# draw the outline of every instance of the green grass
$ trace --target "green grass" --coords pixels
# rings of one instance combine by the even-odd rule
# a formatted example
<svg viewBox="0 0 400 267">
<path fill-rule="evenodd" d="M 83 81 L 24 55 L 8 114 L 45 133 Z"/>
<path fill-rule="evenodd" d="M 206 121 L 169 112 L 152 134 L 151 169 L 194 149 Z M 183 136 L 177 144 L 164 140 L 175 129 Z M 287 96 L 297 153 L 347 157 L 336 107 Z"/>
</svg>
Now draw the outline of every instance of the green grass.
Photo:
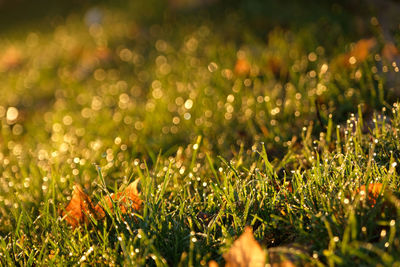
<svg viewBox="0 0 400 267">
<path fill-rule="evenodd" d="M 299 244 L 302 248 L 297 256 L 311 265 L 400 265 L 399 214 L 400 105 L 396 103 L 398 95 L 398 69 L 380 55 L 384 42 L 379 27 L 368 26 L 378 41 L 365 60 L 346 68 L 337 63 L 339 57 L 351 50 L 357 40 L 340 26 L 342 22 L 333 18 L 330 35 L 316 25 L 305 22 L 298 28 L 290 24 L 286 29 L 269 24 L 266 38 L 250 25 L 239 11 L 228 10 L 226 17 L 217 20 L 203 16 L 187 18 L 194 11 L 172 11 L 158 20 L 150 21 L 138 11 L 102 7 L 85 14 L 101 14 L 101 24 L 85 25 L 84 12 L 60 18 L 54 27 L 41 31 L 22 30 L 19 36 L 0 39 L 0 177 L 0 264 L 5 265 L 73 265 L 84 263 L 91 265 L 207 265 L 211 259 L 223 264 L 222 256 L 247 225 L 253 226 L 255 237 L 265 249 Z M 108 214 L 106 219 L 72 230 L 59 215 L 70 199 L 73 183 L 78 182 L 97 203 L 108 191 L 112 192 L 137 178 L 141 178 L 141 195 L 144 209 L 132 217 Z M 360 186 L 372 183 L 384 183 L 385 190 L 373 206 L 356 193 Z M 237 58 L 245 58 L 251 67 L 248 73 L 240 75 L 234 71 Z M 18 109 L 18 119 L 10 120 L 10 106 Z M 334 45 L 322 46 L 330 37 Z M 294 189 L 291 193 L 286 186 L 290 183 Z M 334 38 L 342 34 L 341 42 Z"/>
</svg>

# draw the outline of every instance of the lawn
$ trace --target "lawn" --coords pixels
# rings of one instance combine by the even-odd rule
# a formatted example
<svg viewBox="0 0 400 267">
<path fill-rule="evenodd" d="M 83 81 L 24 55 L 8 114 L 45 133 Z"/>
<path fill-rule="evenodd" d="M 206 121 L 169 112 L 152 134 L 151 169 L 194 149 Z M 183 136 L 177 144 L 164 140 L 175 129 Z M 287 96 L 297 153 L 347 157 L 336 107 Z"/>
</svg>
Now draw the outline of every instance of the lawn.
<svg viewBox="0 0 400 267">
<path fill-rule="evenodd" d="M 379 8 L 370 3 L 362 6 L 356 0 L 321 3 L 309 0 L 305 6 L 297 1 L 258 0 L 238 1 L 147 1 L 92 1 L 51 3 L 44 1 L 0 5 L 0 103 L 0 264 L 5 266 L 102 265 L 147 266 L 205 266 L 214 264 L 236 266 L 231 255 L 253 257 L 259 249 L 264 262 L 270 266 L 400 266 L 400 138 L 400 125 L 399 28 L 381 20 Z M 235 250 L 243 233 L 257 240 L 249 243 L 250 251 Z"/>
</svg>

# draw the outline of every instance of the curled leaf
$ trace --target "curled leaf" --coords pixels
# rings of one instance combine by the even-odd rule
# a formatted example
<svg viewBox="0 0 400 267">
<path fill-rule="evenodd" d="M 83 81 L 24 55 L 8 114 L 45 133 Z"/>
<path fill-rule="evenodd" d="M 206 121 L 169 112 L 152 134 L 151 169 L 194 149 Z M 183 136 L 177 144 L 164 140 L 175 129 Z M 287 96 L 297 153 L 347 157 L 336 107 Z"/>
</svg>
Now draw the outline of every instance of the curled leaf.
<svg viewBox="0 0 400 267">
<path fill-rule="evenodd" d="M 118 205 L 122 213 L 122 214 L 126 214 L 131 206 L 135 210 L 140 210 L 141 208 L 142 202 L 139 196 L 140 194 L 138 190 L 139 179 L 137 179 L 130 184 L 121 192 L 114 194 L 109 195 L 111 196 L 106 196 L 103 203 L 98 203 L 94 208 L 97 212 L 97 213 L 101 215 L 101 218 L 104 218 L 105 214 L 103 207 L 104 203 L 112 212 L 113 210 L 113 202 Z"/>
<path fill-rule="evenodd" d="M 265 259 L 266 255 L 264 251 L 255 239 L 252 231 L 251 227 L 246 227 L 244 232 L 233 244 L 229 251 L 223 255 L 226 262 L 226 267 L 261 267 L 265 266 Z"/>
<path fill-rule="evenodd" d="M 65 218 L 66 222 L 74 228 L 82 224 L 85 224 L 89 222 L 90 216 L 97 220 L 103 219 L 105 216 L 105 212 L 104 207 L 108 207 L 113 213 L 113 202 L 118 205 L 122 213 L 126 215 L 130 208 L 137 210 L 141 209 L 142 202 L 140 198 L 140 194 L 138 188 L 139 178 L 126 187 L 123 191 L 109 196 L 105 196 L 103 200 L 94 206 L 89 196 L 85 193 L 80 185 L 74 184 L 71 200 L 66 207 L 62 214 Z"/>
<path fill-rule="evenodd" d="M 74 184 L 73 189 L 71 200 L 62 213 L 63 217 L 65 217 L 66 222 L 75 228 L 81 224 L 85 224 L 89 222 L 89 216 L 93 216 L 94 218 L 98 219 L 100 216 L 94 207 L 88 195 L 84 193 L 82 188 L 79 184 Z"/>
<path fill-rule="evenodd" d="M 104 199 L 105 204 L 112 212 L 113 210 L 113 206 L 112 201 L 115 201 L 115 196 L 116 195 L 112 194 L 109 196 L 105 196 Z M 103 208 L 103 204 L 99 202 L 94 208 L 99 215 L 99 216 L 102 220 L 105 216 L 105 212 Z M 111 199 L 110 197 L 111 195 Z"/>
<path fill-rule="evenodd" d="M 126 189 L 121 193 L 120 192 L 118 196 L 117 194 L 118 199 L 120 202 L 120 207 L 122 214 L 127 213 L 128 209 L 131 207 L 135 210 L 140 210 L 142 202 L 139 196 L 140 194 L 138 190 L 139 179 L 136 179 L 135 181 L 128 185 Z"/>
</svg>

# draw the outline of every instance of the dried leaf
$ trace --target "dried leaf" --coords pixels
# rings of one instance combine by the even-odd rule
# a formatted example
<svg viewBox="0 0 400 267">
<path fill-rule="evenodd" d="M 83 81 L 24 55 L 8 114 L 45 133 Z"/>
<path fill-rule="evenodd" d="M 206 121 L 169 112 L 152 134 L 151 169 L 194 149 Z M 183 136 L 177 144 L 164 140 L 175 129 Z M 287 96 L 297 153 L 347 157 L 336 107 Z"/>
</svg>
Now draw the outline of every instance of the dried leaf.
<svg viewBox="0 0 400 267">
<path fill-rule="evenodd" d="M 104 203 L 113 212 L 113 206 L 112 202 L 115 202 L 119 207 L 122 213 L 125 215 L 131 206 L 135 210 L 140 210 L 142 202 L 139 196 L 140 194 L 137 187 L 140 180 L 136 178 L 136 180 L 127 186 L 124 191 L 113 194 L 104 198 L 106 200 L 102 203 L 98 203 L 94 208 L 99 215 L 101 215 L 101 218 L 104 218 L 105 214 L 103 207 Z"/>
<path fill-rule="evenodd" d="M 135 210 L 140 210 L 142 202 L 139 196 L 140 194 L 138 190 L 139 179 L 137 179 L 129 185 L 128 186 L 122 193 L 117 194 L 117 198 L 120 204 L 120 209 L 123 214 L 127 213 L 128 209 L 131 207 Z"/>
<path fill-rule="evenodd" d="M 218 263 L 216 261 L 212 260 L 210 262 L 209 260 L 208 266 L 211 267 L 219 267 Z"/>
<path fill-rule="evenodd" d="M 357 42 L 350 53 L 350 56 L 354 56 L 358 62 L 361 62 L 366 60 L 372 48 L 375 47 L 376 43 L 377 43 L 375 38 L 372 38 L 368 39 L 362 39 Z"/>
<path fill-rule="evenodd" d="M 113 202 L 119 205 L 120 209 L 123 214 L 126 214 L 131 206 L 135 210 L 140 210 L 142 203 L 138 189 L 139 178 L 129 185 L 123 191 L 116 194 L 112 194 L 109 196 L 105 196 L 103 203 L 99 202 L 96 206 L 93 205 L 91 200 L 88 195 L 84 193 L 81 186 L 77 184 L 74 185 L 71 200 L 62 213 L 68 223 L 74 228 L 82 224 L 85 224 L 89 222 L 89 217 L 91 216 L 98 220 L 103 219 L 105 216 L 104 206 L 106 205 L 113 212 Z"/>
<path fill-rule="evenodd" d="M 115 201 L 115 195 L 113 194 L 111 194 L 111 199 L 110 196 L 105 196 L 104 199 L 105 203 L 110 210 L 113 211 L 113 207 L 112 200 Z M 105 212 L 102 205 L 104 205 L 103 204 L 99 202 L 94 208 L 97 213 L 102 220 L 105 216 Z"/>
<path fill-rule="evenodd" d="M 368 202 L 373 208 L 376 203 L 376 201 L 380 194 L 382 193 L 383 185 L 382 183 L 370 183 L 368 186 L 368 190 L 365 185 L 363 185 L 357 190 L 357 194 L 361 194 L 361 192 L 365 192 L 362 194 L 367 194 L 368 196 Z"/>
<path fill-rule="evenodd" d="M 332 62 L 332 69 L 338 69 L 344 67 L 348 68 L 349 67 L 354 64 L 362 62 L 366 60 L 370 54 L 371 50 L 376 46 L 377 42 L 375 38 L 371 38 L 369 39 L 362 39 L 357 42 L 349 53 L 338 55 Z"/>
<path fill-rule="evenodd" d="M 96 218 L 100 218 L 96 211 L 88 195 L 84 193 L 82 188 L 79 184 L 74 184 L 73 189 L 71 201 L 69 203 L 66 207 L 62 214 L 65 218 L 68 224 L 75 228 L 81 224 L 85 224 L 89 222 L 89 216 L 93 216 Z"/>
<path fill-rule="evenodd" d="M 12 69 L 19 66 L 22 62 L 22 58 L 21 51 L 15 47 L 14 46 L 10 46 L 0 58 L 0 71 L 3 70 L 3 71 L 7 70 Z"/>
<path fill-rule="evenodd" d="M 237 60 L 235 64 L 234 71 L 237 75 L 244 76 L 248 75 L 251 67 L 249 62 L 245 59 L 243 58 L 241 58 Z"/>
<path fill-rule="evenodd" d="M 246 227 L 244 232 L 233 244 L 229 251 L 223 255 L 226 262 L 226 267 L 263 267 L 265 264 L 265 253 L 258 243 L 255 239 L 253 235 L 251 227 Z"/>
<path fill-rule="evenodd" d="M 277 263 L 273 263 L 272 262 L 271 267 L 295 267 L 296 265 L 292 262 L 289 260 L 285 260 Z"/>
</svg>

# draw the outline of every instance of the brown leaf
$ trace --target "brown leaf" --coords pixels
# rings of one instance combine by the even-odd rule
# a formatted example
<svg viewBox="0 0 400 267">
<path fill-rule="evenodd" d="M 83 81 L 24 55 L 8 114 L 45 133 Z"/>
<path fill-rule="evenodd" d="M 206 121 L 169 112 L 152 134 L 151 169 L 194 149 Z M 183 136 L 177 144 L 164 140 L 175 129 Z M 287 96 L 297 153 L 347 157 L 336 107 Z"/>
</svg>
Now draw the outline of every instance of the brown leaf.
<svg viewBox="0 0 400 267">
<path fill-rule="evenodd" d="M 128 186 L 122 193 L 117 194 L 117 199 L 118 199 L 120 203 L 120 207 L 121 211 L 124 215 L 128 210 L 131 206 L 136 211 L 141 209 L 141 206 L 142 202 L 139 196 L 140 194 L 137 187 L 138 187 L 139 179 L 137 179 L 129 185 Z"/>
<path fill-rule="evenodd" d="M 250 64 L 246 59 L 242 58 L 241 58 L 237 60 L 235 64 L 234 71 L 237 75 L 241 76 L 245 76 L 249 74 L 251 68 Z"/>
<path fill-rule="evenodd" d="M 18 66 L 22 63 L 22 58 L 21 51 L 15 47 L 14 46 L 10 46 L 0 58 L 0 71 L 2 71 L 12 69 Z"/>
<path fill-rule="evenodd" d="M 362 39 L 357 42 L 350 53 L 350 56 L 354 56 L 358 62 L 360 62 L 365 61 L 370 53 L 370 51 L 376 44 L 377 43 L 375 38 L 372 38 L 368 39 Z"/>
<path fill-rule="evenodd" d="M 112 194 L 109 196 L 105 196 L 103 203 L 99 202 L 96 206 L 94 206 L 89 196 L 83 192 L 82 186 L 74 184 L 71 201 L 68 204 L 62 214 L 68 224 L 75 228 L 82 224 L 88 223 L 90 216 L 98 220 L 105 218 L 104 204 L 113 212 L 113 201 L 119 206 L 122 213 L 126 214 L 131 206 L 136 211 L 141 209 L 142 202 L 140 198 L 140 194 L 138 188 L 139 178 L 126 187 L 123 191 L 116 194 Z"/>
<path fill-rule="evenodd" d="M 361 194 L 362 191 L 364 193 L 362 194 L 368 195 L 368 200 L 367 198 L 368 204 L 370 204 L 373 208 L 376 203 L 376 201 L 380 195 L 383 191 L 383 184 L 381 183 L 370 183 L 369 185 L 368 183 L 368 188 L 364 185 L 361 186 L 356 192 L 357 194 Z"/>
<path fill-rule="evenodd" d="M 246 227 L 244 232 L 233 244 L 229 251 L 223 255 L 226 262 L 226 267 L 263 267 L 265 264 L 265 253 L 258 243 L 255 239 L 253 235 L 251 227 Z"/>
<path fill-rule="evenodd" d="M 296 265 L 292 262 L 289 260 L 286 260 L 282 261 L 278 263 L 273 263 L 272 262 L 271 267 L 295 267 Z"/>
<path fill-rule="evenodd" d="M 99 202 L 94 208 L 97 213 L 102 220 L 105 216 L 105 212 L 102 205 L 104 204 Z M 112 200 L 115 201 L 115 195 L 113 194 L 111 194 L 111 199 L 110 196 L 105 196 L 104 199 L 105 203 L 110 210 L 113 211 L 113 207 Z"/>
<path fill-rule="evenodd" d="M 62 213 L 66 220 L 68 224 L 75 228 L 81 224 L 85 224 L 89 222 L 89 216 L 93 216 L 96 218 L 100 217 L 97 213 L 88 195 L 84 193 L 82 188 L 79 184 L 74 184 L 73 189 L 71 200 Z"/>
<path fill-rule="evenodd" d="M 339 69 L 343 67 L 347 68 L 355 64 L 362 62 L 366 60 L 370 54 L 371 50 L 376 46 L 377 42 L 375 38 L 371 38 L 369 39 L 362 39 L 357 42 L 356 42 L 351 51 L 345 54 L 342 54 L 338 56 L 332 61 L 332 65 L 331 65 L 333 69 Z"/>
<path fill-rule="evenodd" d="M 110 196 L 106 196 L 104 201 L 108 208 L 113 212 L 113 206 L 112 201 L 114 201 L 119 207 L 122 213 L 125 215 L 130 207 L 137 211 L 141 209 L 142 202 L 139 196 L 140 194 L 137 187 L 140 180 L 136 178 L 136 180 L 127 186 L 123 191 L 116 194 L 111 194 Z M 103 207 L 104 203 L 98 203 L 94 208 L 99 215 L 101 215 L 101 218 L 104 218 L 105 214 Z"/>
</svg>

